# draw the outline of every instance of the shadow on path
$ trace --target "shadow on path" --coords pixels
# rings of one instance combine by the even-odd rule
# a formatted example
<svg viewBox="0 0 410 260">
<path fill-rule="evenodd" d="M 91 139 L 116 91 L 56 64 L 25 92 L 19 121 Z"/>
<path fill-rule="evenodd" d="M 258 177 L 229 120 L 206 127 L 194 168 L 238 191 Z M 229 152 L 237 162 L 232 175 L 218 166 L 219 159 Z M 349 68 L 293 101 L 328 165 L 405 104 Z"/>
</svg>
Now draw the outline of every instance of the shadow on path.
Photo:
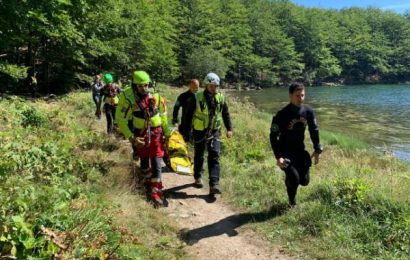
<svg viewBox="0 0 410 260">
<path fill-rule="evenodd" d="M 171 199 L 182 199 L 197 198 L 205 200 L 208 203 L 212 203 L 216 201 L 216 197 L 215 196 L 211 196 L 207 194 L 189 194 L 179 190 L 182 190 L 190 187 L 194 187 L 194 183 L 189 183 L 191 184 L 186 184 L 163 190 L 164 195 L 168 198 Z"/>
<path fill-rule="evenodd" d="M 235 229 L 247 223 L 251 223 L 262 222 L 267 220 L 281 215 L 285 213 L 288 209 L 288 204 L 279 204 L 271 207 L 271 209 L 267 211 L 255 213 L 243 213 L 229 216 L 215 223 L 211 224 L 198 228 L 190 230 L 181 230 L 180 236 L 183 241 L 190 245 L 194 244 L 205 238 L 226 234 L 229 236 L 235 236 L 239 233 Z"/>
</svg>

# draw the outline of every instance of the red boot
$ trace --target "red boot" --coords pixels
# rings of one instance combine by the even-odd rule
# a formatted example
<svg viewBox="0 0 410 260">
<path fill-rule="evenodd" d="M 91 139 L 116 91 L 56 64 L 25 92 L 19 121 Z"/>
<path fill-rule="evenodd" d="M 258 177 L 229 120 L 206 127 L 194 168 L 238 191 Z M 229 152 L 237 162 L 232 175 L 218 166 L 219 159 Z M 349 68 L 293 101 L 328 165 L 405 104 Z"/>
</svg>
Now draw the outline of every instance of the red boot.
<svg viewBox="0 0 410 260">
<path fill-rule="evenodd" d="M 160 180 L 156 179 L 152 179 L 150 184 L 151 186 L 151 191 L 150 198 L 152 202 L 153 202 L 155 207 L 160 207 L 164 206 L 164 202 L 162 198 L 162 187 L 163 189 L 162 183 Z"/>
</svg>

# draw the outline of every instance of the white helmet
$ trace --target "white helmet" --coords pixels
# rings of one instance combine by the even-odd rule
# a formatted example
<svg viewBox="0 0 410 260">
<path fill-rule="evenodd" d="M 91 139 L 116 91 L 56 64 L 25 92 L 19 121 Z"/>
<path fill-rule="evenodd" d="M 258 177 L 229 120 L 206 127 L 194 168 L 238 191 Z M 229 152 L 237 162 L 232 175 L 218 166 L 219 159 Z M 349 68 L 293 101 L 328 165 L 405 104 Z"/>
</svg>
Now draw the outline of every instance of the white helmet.
<svg viewBox="0 0 410 260">
<path fill-rule="evenodd" d="M 204 80 L 204 84 L 206 85 L 209 84 L 213 84 L 219 86 L 220 84 L 220 79 L 218 75 L 212 72 L 211 72 L 207 74 Z"/>
</svg>

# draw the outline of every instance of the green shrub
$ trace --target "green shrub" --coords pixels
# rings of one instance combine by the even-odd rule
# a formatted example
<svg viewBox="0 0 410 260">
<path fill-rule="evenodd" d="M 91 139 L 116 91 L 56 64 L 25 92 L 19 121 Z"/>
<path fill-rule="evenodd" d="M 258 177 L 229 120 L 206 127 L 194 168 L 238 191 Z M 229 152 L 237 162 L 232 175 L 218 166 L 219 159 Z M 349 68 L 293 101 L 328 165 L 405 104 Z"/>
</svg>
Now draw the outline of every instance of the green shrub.
<svg viewBox="0 0 410 260">
<path fill-rule="evenodd" d="M 30 109 L 23 110 L 21 113 L 22 116 L 21 123 L 23 127 L 33 126 L 34 127 L 39 127 L 46 123 L 47 119 L 46 117 L 33 108 L 28 108 Z"/>
<path fill-rule="evenodd" d="M 142 252 L 134 249 L 127 241 L 129 235 L 114 227 L 112 216 L 115 209 L 95 194 L 91 189 L 98 181 L 101 173 L 108 173 L 113 164 L 103 159 L 97 163 L 79 154 L 78 144 L 83 140 L 90 140 L 90 125 L 79 121 L 84 119 L 83 115 L 90 114 L 92 102 L 83 95 L 66 97 L 70 102 L 51 107 L 42 101 L 30 104 L 20 98 L 12 98 L 0 104 L 1 117 L 0 156 L 0 256 L 21 259 L 49 259 L 57 257 L 69 259 L 102 258 L 109 256 L 118 258 L 127 257 L 131 259 L 141 258 Z M 102 148 L 108 152 L 120 147 L 111 140 L 101 135 L 92 135 L 91 139 L 99 141 L 98 149 Z M 61 239 L 60 243 L 52 239 L 52 234 Z M 77 110 L 70 110 L 74 105 Z M 60 248 L 66 244 L 67 248 Z M 123 252 L 122 257 L 117 256 Z"/>
<path fill-rule="evenodd" d="M 369 186 L 365 184 L 362 180 L 353 178 L 349 179 L 339 179 L 334 181 L 333 184 L 335 191 L 335 202 L 334 200 L 335 205 L 346 208 L 354 209 L 356 206 L 360 206 L 363 202 L 365 198 L 366 193 L 369 189 Z"/>
</svg>

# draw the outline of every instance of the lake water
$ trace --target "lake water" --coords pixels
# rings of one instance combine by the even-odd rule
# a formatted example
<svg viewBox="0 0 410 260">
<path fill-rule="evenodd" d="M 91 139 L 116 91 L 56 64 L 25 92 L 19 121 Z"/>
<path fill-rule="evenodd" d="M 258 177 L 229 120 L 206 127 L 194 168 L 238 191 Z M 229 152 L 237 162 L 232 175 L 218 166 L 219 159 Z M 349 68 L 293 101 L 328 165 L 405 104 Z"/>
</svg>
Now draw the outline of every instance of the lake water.
<svg viewBox="0 0 410 260">
<path fill-rule="evenodd" d="M 410 162 L 410 85 L 354 85 L 350 86 L 324 87 L 311 87 L 306 89 L 306 94 L 305 103 L 313 107 L 317 116 L 320 128 L 349 135 L 364 140 L 381 151 L 392 152 L 395 156 Z M 288 93 L 287 88 L 271 88 L 260 91 L 241 91 L 234 94 L 242 98 L 246 96 L 259 108 L 264 111 L 270 113 L 275 113 L 282 107 L 288 103 Z"/>
</svg>

